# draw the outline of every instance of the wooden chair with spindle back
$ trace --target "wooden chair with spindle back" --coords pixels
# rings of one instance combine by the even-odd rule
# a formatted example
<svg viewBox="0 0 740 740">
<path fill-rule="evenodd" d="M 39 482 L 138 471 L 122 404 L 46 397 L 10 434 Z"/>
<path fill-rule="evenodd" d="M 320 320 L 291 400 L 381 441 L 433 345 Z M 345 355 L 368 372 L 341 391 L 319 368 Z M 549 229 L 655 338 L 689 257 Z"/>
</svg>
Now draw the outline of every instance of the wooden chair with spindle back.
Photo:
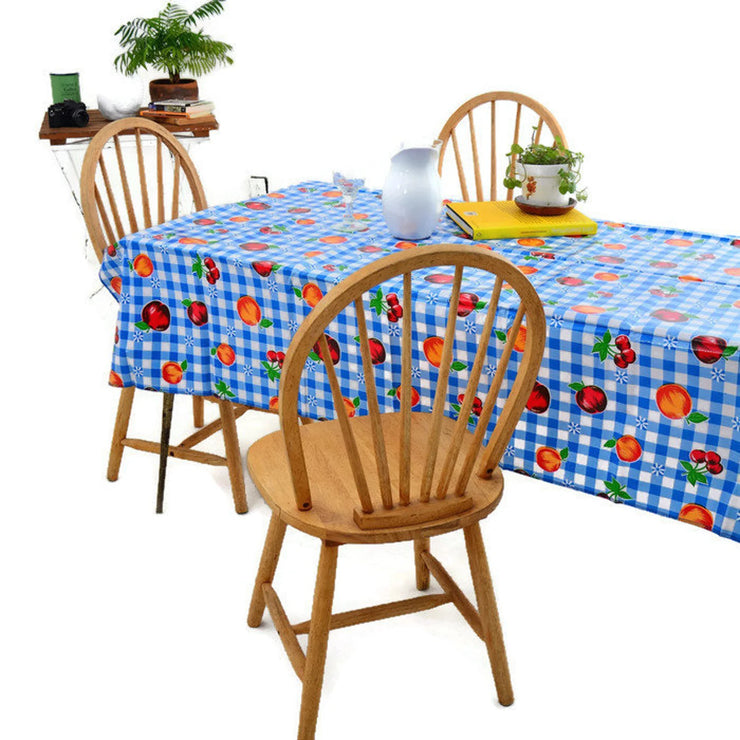
<svg viewBox="0 0 740 740">
<path fill-rule="evenodd" d="M 105 250 L 126 235 L 179 216 L 181 191 L 188 187 L 196 212 L 207 207 L 204 191 L 195 166 L 185 149 L 169 131 L 152 121 L 138 117 L 118 120 L 107 125 L 95 135 L 88 147 L 81 170 L 81 204 L 90 239 L 98 259 L 102 262 Z M 117 481 L 124 447 L 160 454 L 160 464 L 157 498 L 157 512 L 162 512 L 166 462 L 169 456 L 212 465 L 227 465 L 236 512 L 247 512 L 246 494 L 235 420 L 248 409 L 244 406 L 235 407 L 230 401 L 213 398 L 207 399 L 219 403 L 220 418 L 204 427 L 204 397 L 193 397 L 194 425 L 201 428 L 178 445 L 170 446 L 169 440 L 174 394 L 163 393 L 162 429 L 160 442 L 127 437 L 135 388 L 122 388 L 115 424 L 108 465 L 107 478 L 112 481 Z M 199 451 L 193 447 L 220 430 L 224 433 L 225 457 Z M 128 135 L 134 136 L 136 163 L 128 171 L 121 140 Z M 148 181 L 145 145 L 154 143 L 155 171 Z M 150 189 L 156 199 L 154 209 L 150 200 Z M 117 204 L 122 195 L 123 209 Z M 107 165 L 106 151 L 111 155 Z M 141 206 L 137 217 L 139 195 Z M 112 139 L 113 147 L 105 148 Z"/>
<path fill-rule="evenodd" d="M 515 104 L 515 112 L 512 143 L 519 144 L 523 126 L 522 117 L 523 111 L 534 114 L 535 120 L 533 136 L 534 143 L 540 143 L 543 126 L 546 126 L 552 136 L 553 142 L 558 138 L 566 148 L 567 143 L 562 129 L 551 112 L 534 99 L 514 92 L 495 91 L 479 95 L 463 103 L 450 117 L 444 125 L 438 137 L 441 143 L 438 173 L 442 174 L 445 153 L 451 139 L 463 201 L 497 200 L 498 185 L 503 186 L 503 180 L 506 168 L 499 169 L 497 165 L 503 154 L 497 147 L 497 124 L 501 123 L 502 110 L 507 103 Z M 486 193 L 481 172 L 481 160 L 474 120 L 474 111 L 490 103 L 490 187 Z M 467 138 L 469 137 L 475 186 L 475 198 L 470 197 L 465 172 L 465 164 L 462 145 L 458 137 L 458 126 L 465 118 L 468 122 Z M 513 196 L 513 189 L 506 189 L 506 200 L 511 200 Z M 525 132 L 522 146 L 529 144 L 529 135 Z M 511 168 L 515 166 L 517 157 L 515 153 L 512 157 Z"/>
<path fill-rule="evenodd" d="M 475 246 L 440 244 L 392 254 L 362 268 L 329 291 L 300 326 L 287 352 L 279 393 L 280 430 L 255 442 L 246 454 L 252 480 L 273 511 L 249 609 L 248 625 L 258 627 L 267 606 L 295 671 L 303 682 L 299 740 L 314 738 L 329 630 L 453 603 L 487 647 L 500 703 L 507 705 L 513 701 L 504 644 L 479 524 L 497 505 L 502 494 L 503 480 L 498 464 L 533 387 L 544 348 L 546 326 L 541 302 L 527 278 L 507 259 Z M 432 573 L 444 592 L 332 615 L 338 545 L 350 543 L 375 544 L 413 540 L 417 587 L 426 590 Z M 412 278 L 418 269 L 455 267 L 432 412 L 412 412 L 412 356 L 414 317 Z M 400 395 L 401 411 L 381 414 L 365 314 L 365 296 L 395 278 L 403 286 Z M 488 273 L 493 289 L 457 420 L 447 416 L 449 378 L 464 267 Z M 272 584 L 287 524 L 322 540 L 311 620 L 291 625 Z M 325 333 L 333 320 L 348 308 L 343 323 L 355 321 L 367 397 L 368 415 L 354 416 L 348 412 Z M 302 427 L 298 415 L 299 388 L 307 359 L 314 347 L 327 372 L 336 418 Z M 462 528 L 478 604 L 477 610 L 430 551 L 430 537 Z M 489 387 L 479 389 L 484 366 L 492 362 L 488 348 L 503 288 L 506 288 L 506 321 L 512 322 Z M 501 411 L 496 407 L 511 355 L 523 324 L 526 329 L 526 342 Z M 467 428 L 477 393 L 486 393 L 474 433 Z M 497 421 L 487 445 L 482 444 L 495 410 Z M 308 650 L 304 653 L 295 635 L 309 633 Z"/>
</svg>

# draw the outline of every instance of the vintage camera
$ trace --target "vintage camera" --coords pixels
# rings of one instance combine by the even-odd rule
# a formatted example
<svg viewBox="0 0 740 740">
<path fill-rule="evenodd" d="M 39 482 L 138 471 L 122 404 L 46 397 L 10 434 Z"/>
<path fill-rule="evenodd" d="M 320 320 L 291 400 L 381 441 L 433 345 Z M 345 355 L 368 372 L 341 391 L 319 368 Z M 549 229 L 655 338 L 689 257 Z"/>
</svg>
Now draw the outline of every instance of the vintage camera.
<svg viewBox="0 0 740 740">
<path fill-rule="evenodd" d="M 49 106 L 48 111 L 49 124 L 50 128 L 69 127 L 82 127 L 87 126 L 90 118 L 84 103 L 67 99 L 60 103 L 56 103 Z"/>
</svg>

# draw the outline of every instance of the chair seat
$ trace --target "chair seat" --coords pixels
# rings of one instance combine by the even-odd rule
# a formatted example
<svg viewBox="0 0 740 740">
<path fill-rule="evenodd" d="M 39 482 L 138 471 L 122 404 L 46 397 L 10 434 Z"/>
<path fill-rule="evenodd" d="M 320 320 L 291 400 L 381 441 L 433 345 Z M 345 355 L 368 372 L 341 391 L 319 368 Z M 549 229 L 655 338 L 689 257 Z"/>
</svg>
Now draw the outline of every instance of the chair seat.
<svg viewBox="0 0 740 740">
<path fill-rule="evenodd" d="M 248 470 L 260 493 L 274 512 L 286 523 L 313 536 L 336 543 L 375 543 L 401 541 L 433 536 L 473 524 L 488 515 L 498 505 L 503 489 L 503 476 L 498 466 L 490 478 L 484 479 L 472 473 L 465 493 L 474 503 L 465 512 L 423 523 L 368 531 L 359 528 L 353 519 L 353 509 L 359 507 L 349 461 L 342 444 L 338 421 L 333 420 L 301 426 L 301 436 L 312 493 L 313 507 L 308 511 L 300 511 L 296 505 L 288 460 L 282 432 L 278 431 L 260 439 L 251 446 L 247 455 Z M 413 413 L 411 439 L 411 506 L 425 506 L 417 502 L 432 417 L 431 413 Z M 350 419 L 360 456 L 367 461 L 364 467 L 374 507 L 378 511 L 382 509 L 373 444 L 371 421 L 369 415 Z M 398 487 L 398 457 L 401 435 L 401 413 L 381 415 L 394 493 Z M 456 421 L 445 417 L 442 423 L 441 441 L 437 461 L 437 471 L 441 469 Z M 464 459 L 472 434 L 466 433 L 458 460 Z M 451 480 L 456 481 L 461 462 Z"/>
</svg>

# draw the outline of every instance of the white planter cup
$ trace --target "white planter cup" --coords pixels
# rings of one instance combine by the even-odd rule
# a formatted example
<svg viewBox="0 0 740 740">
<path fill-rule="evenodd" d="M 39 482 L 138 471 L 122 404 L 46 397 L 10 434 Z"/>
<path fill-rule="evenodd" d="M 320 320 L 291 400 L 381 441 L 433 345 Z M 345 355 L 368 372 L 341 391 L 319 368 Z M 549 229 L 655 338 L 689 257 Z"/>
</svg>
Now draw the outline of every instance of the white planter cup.
<svg viewBox="0 0 740 740">
<path fill-rule="evenodd" d="M 561 164 L 541 165 L 524 164 L 517 161 L 516 170 L 518 179 L 522 180 L 521 197 L 526 203 L 536 206 L 552 206 L 561 207 L 569 205 L 571 193 L 562 194 L 559 190 L 560 180 L 559 171 L 570 166 Z"/>
</svg>

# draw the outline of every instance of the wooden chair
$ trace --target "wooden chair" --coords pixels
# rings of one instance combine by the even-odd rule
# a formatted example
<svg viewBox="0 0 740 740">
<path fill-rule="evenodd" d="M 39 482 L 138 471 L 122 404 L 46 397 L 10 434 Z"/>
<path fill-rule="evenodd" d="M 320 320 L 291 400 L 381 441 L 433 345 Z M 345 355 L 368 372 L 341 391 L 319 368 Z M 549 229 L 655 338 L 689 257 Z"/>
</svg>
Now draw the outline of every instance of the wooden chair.
<svg viewBox="0 0 740 740">
<path fill-rule="evenodd" d="M 186 151 L 173 135 L 155 122 L 142 118 L 127 118 L 110 123 L 97 133 L 88 146 L 81 170 L 81 204 L 90 239 L 98 258 L 102 262 L 104 250 L 126 235 L 179 216 L 181 190 L 189 190 L 196 211 L 207 207 L 204 191 L 193 162 Z M 127 437 L 135 388 L 127 387 L 121 391 L 109 458 L 107 476 L 110 481 L 117 481 L 124 447 L 160 454 L 160 462 L 156 512 L 162 511 L 167 457 L 174 457 L 211 465 L 225 465 L 228 469 L 236 512 L 247 512 L 246 494 L 235 420 L 247 410 L 246 406 L 235 407 L 231 402 L 215 398 L 207 399 L 218 403 L 221 418 L 205 426 L 203 397 L 193 397 L 194 424 L 200 429 L 175 446 L 168 445 L 174 394 L 164 393 L 161 437 L 159 442 Z M 224 433 L 225 457 L 192 449 L 219 430 Z M 125 135 L 134 135 L 137 165 L 132 173 L 128 172 L 121 139 Z M 147 180 L 147 157 L 144 144 L 148 138 L 154 142 L 154 171 Z M 118 204 L 122 196 L 125 209 L 124 214 Z M 112 138 L 113 144 L 106 152 L 105 147 Z M 150 198 L 150 189 L 155 197 L 153 204 Z M 168 216 L 165 207 L 171 204 Z"/>
<path fill-rule="evenodd" d="M 303 684 L 298 740 L 314 738 L 329 630 L 453 603 L 486 646 L 500 703 L 510 705 L 513 699 L 503 640 L 479 522 L 498 505 L 504 483 L 498 464 L 531 391 L 542 356 L 546 327 L 541 303 L 532 285 L 511 262 L 480 247 L 442 244 L 392 254 L 362 268 L 329 291 L 300 326 L 288 350 L 280 386 L 279 407 L 281 430 L 256 441 L 247 453 L 247 466 L 253 481 L 273 512 L 250 604 L 248 625 L 259 626 L 266 605 L 294 669 Z M 332 615 L 338 546 L 351 543 L 375 544 L 413 540 L 418 590 L 428 588 L 430 571 L 444 592 Z M 455 269 L 432 412 L 411 412 L 413 321 L 412 273 L 420 268 L 447 265 Z M 381 284 L 401 275 L 403 284 L 400 394 L 401 412 L 380 414 L 365 316 L 365 298 Z M 445 415 L 463 268 L 473 268 L 496 275 L 478 346 L 457 421 Z M 311 620 L 291 625 L 272 584 L 287 524 L 322 540 Z M 355 320 L 370 414 L 349 417 L 325 333 L 331 322 L 348 306 L 342 322 Z M 298 416 L 299 383 L 308 355 L 317 344 L 331 387 L 336 419 L 301 427 Z M 479 609 L 475 608 L 430 550 L 430 537 L 462 528 Z M 511 329 L 497 360 L 497 370 L 488 387 L 478 390 L 503 286 L 514 289 Z M 522 323 L 526 321 L 526 343 L 518 363 L 516 378 L 501 410 L 495 411 L 504 376 Z M 474 433 L 467 428 L 477 393 L 486 393 Z M 481 444 L 494 410 L 498 416 L 488 445 Z M 303 652 L 296 635 L 309 633 L 307 653 Z"/>
<path fill-rule="evenodd" d="M 513 92 L 496 91 L 479 95 L 462 104 L 450 117 L 443 127 L 438 138 L 441 142 L 439 172 L 442 176 L 445 152 L 451 139 L 463 201 L 497 200 L 497 185 L 502 184 L 506 168 L 503 156 L 509 149 L 502 151 L 496 146 L 502 140 L 520 144 L 520 135 L 523 135 L 522 147 L 530 142 L 526 118 L 533 127 L 533 139 L 535 143 L 540 143 L 543 126 L 547 127 L 554 141 L 558 137 L 567 146 L 565 136 L 560 126 L 550 111 L 532 98 Z M 490 114 L 485 117 L 486 133 L 490 130 L 490 142 L 485 142 L 490 161 L 490 187 L 486 194 L 483 182 L 479 144 L 474 123 L 474 112 L 484 113 L 484 106 L 490 103 Z M 465 176 L 466 165 L 470 165 L 470 158 L 464 157 L 463 137 L 470 148 L 475 185 L 475 198 L 470 197 Z M 507 130 L 497 139 L 497 130 L 506 124 L 504 114 L 507 107 L 514 114 L 513 131 Z M 513 189 L 506 189 L 506 200 L 512 200 Z M 458 129 L 464 118 L 468 120 L 467 132 L 464 126 Z M 516 154 L 512 158 L 512 167 L 516 160 Z"/>
</svg>

